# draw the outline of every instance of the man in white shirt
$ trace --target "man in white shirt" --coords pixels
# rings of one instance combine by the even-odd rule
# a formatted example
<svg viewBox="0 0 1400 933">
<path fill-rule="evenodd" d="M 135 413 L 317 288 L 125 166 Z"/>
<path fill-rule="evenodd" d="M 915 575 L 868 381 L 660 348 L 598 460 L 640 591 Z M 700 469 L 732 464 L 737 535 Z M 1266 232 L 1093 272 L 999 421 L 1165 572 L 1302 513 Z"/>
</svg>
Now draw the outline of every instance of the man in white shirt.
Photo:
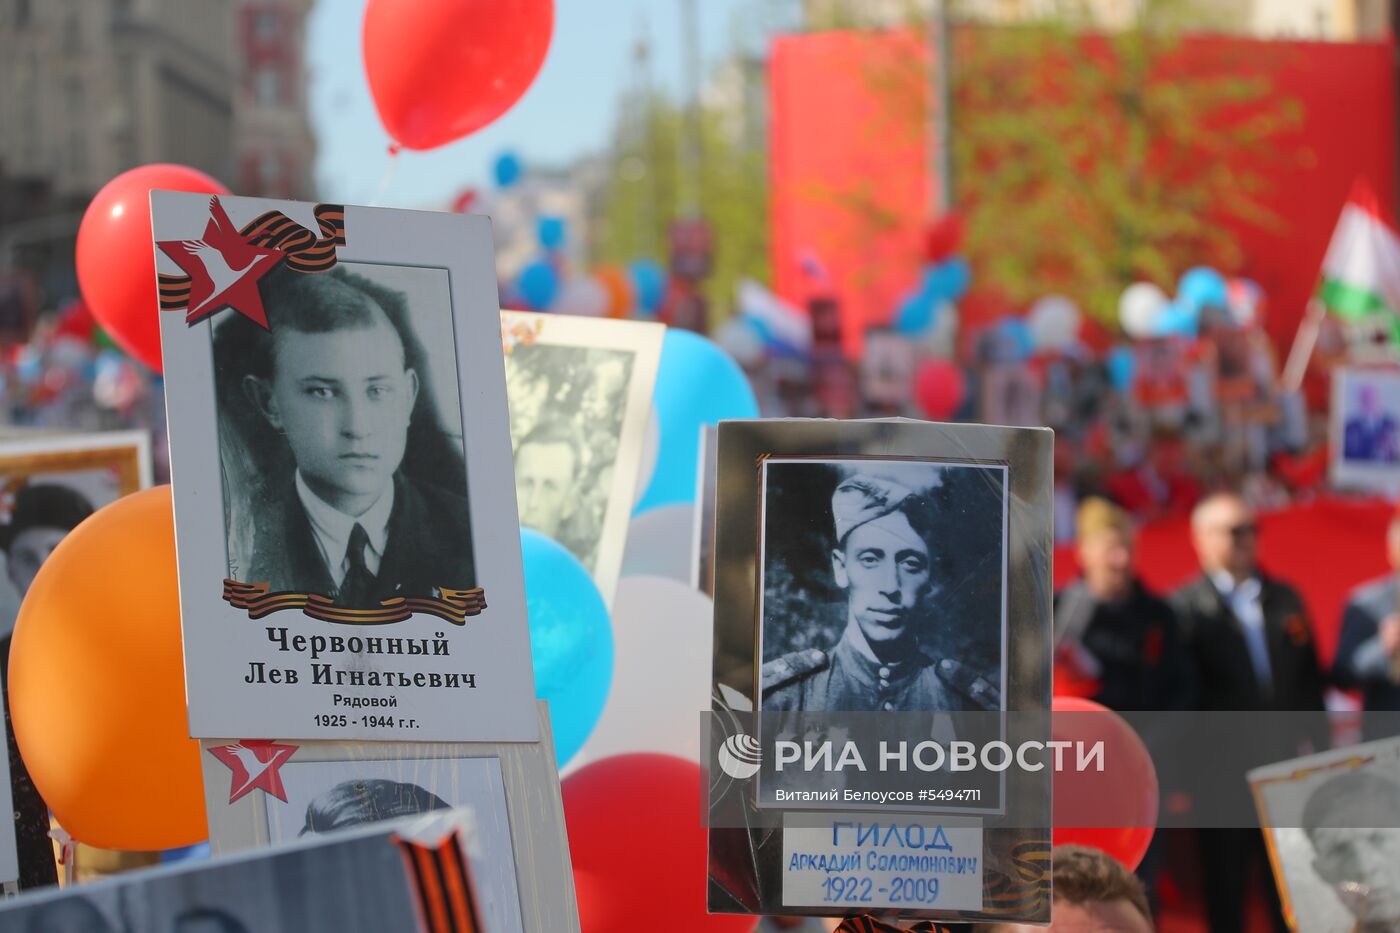
<svg viewBox="0 0 1400 933">
<path fill-rule="evenodd" d="M 1204 499 L 1191 514 L 1192 539 L 1203 573 L 1171 597 L 1196 669 L 1199 706 L 1202 711 L 1323 711 L 1324 680 L 1315 654 L 1312 629 L 1305 605 L 1295 589 L 1258 569 L 1258 521 L 1252 509 L 1237 495 L 1222 492 Z M 1211 931 L 1242 930 L 1244 896 L 1251 868 L 1261 874 L 1265 889 L 1271 892 L 1275 928 L 1286 930 L 1260 834 L 1255 828 L 1203 829 L 1200 859 Z M 1211 764 L 1200 771 L 1196 797 L 1233 805 L 1233 812 L 1250 813 L 1251 803 L 1244 774 L 1247 768 L 1301 754 L 1297 735 L 1254 736 L 1253 746 L 1266 747 L 1272 740 L 1277 750 L 1262 760 L 1248 760 L 1235 736 L 1212 732 L 1212 726 L 1226 723 L 1202 716 L 1198 727 L 1200 760 Z M 1316 752 L 1326 748 L 1325 718 L 1311 723 L 1322 731 L 1307 736 Z M 1228 727 L 1238 727 L 1238 718 L 1231 718 Z"/>
</svg>

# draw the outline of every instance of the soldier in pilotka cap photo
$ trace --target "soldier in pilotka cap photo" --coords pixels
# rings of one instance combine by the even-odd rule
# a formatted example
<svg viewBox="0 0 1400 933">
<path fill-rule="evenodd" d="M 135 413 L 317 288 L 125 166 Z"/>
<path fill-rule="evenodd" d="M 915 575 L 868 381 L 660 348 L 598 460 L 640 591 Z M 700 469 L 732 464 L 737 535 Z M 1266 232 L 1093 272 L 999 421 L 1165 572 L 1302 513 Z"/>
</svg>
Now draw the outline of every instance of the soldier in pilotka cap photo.
<svg viewBox="0 0 1400 933">
<path fill-rule="evenodd" d="M 855 472 L 839 482 L 830 500 L 835 532 L 830 557 L 834 583 L 846 596 L 846 624 L 838 641 L 827 649 L 809 648 L 784 654 L 763 664 L 761 676 L 762 708 L 766 711 L 952 711 L 1001 709 L 999 687 L 957 659 L 932 657 L 920 643 L 929 627 L 939 623 L 927 598 L 934 586 L 934 535 L 956 533 L 948 527 L 938 528 L 938 509 L 917 482 L 922 470 L 937 484 L 937 465 L 899 464 L 889 470 L 874 462 L 863 472 Z"/>
</svg>

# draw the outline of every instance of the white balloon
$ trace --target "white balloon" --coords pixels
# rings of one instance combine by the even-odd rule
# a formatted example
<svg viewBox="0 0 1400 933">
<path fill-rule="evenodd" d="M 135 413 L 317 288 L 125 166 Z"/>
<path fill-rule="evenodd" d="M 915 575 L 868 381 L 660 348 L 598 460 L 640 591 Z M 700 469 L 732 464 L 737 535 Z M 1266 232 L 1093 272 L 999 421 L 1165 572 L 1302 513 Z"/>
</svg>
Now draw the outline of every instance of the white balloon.
<svg viewBox="0 0 1400 933">
<path fill-rule="evenodd" d="M 651 407 L 646 432 L 644 438 L 637 482 L 634 494 L 633 508 L 642 500 L 651 482 L 655 472 L 659 450 L 659 422 L 655 407 Z"/>
<path fill-rule="evenodd" d="M 1080 310 L 1070 298 L 1058 294 L 1043 296 L 1032 305 L 1027 316 L 1027 324 L 1036 349 L 1062 349 L 1071 345 L 1077 339 L 1081 321 Z"/>
<path fill-rule="evenodd" d="M 592 276 L 581 275 L 568 278 L 563 284 L 551 308 L 556 313 L 579 316 L 600 317 L 606 313 L 609 306 L 609 296 L 605 287 Z"/>
<path fill-rule="evenodd" d="M 736 314 L 728 319 L 714 335 L 715 342 L 728 353 L 743 367 L 752 367 L 761 362 L 765 352 L 765 345 L 762 337 L 746 319 Z"/>
<path fill-rule="evenodd" d="M 1148 338 L 1157 333 L 1157 321 L 1169 304 L 1169 299 L 1162 289 L 1152 283 L 1138 282 L 1127 287 L 1120 298 L 1119 307 L 1119 319 L 1124 331 L 1128 336 L 1139 339 Z"/>
<path fill-rule="evenodd" d="M 934 323 L 924 338 L 924 347 L 931 355 L 940 358 L 951 359 L 955 356 L 956 344 L 959 328 L 959 312 L 953 303 L 944 302 L 936 309 Z"/>
<path fill-rule="evenodd" d="M 661 577 L 635 576 L 620 579 L 612 615 L 615 649 L 613 681 L 604 710 L 592 734 L 566 770 L 571 771 L 585 763 L 624 753 L 653 752 L 672 754 L 700 763 L 701 717 L 711 706 L 713 605 L 707 596 L 683 583 Z"/>
<path fill-rule="evenodd" d="M 678 503 L 652 508 L 633 518 L 629 525 L 621 572 L 622 576 L 652 576 L 672 579 L 690 585 L 695 508 L 692 503 Z"/>
</svg>

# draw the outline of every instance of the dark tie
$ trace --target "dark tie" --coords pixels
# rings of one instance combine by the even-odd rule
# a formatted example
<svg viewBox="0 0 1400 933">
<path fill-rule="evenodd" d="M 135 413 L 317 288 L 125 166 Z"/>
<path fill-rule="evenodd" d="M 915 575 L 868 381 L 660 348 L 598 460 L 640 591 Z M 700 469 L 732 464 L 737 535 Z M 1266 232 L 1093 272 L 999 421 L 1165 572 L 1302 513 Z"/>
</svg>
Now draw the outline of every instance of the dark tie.
<svg viewBox="0 0 1400 933">
<path fill-rule="evenodd" d="M 351 532 L 345 558 L 348 563 L 348 567 L 337 602 L 341 605 L 351 607 L 368 607 L 371 603 L 375 577 L 370 572 L 365 562 L 365 549 L 369 542 L 368 535 L 360 524 L 356 522 Z"/>
</svg>

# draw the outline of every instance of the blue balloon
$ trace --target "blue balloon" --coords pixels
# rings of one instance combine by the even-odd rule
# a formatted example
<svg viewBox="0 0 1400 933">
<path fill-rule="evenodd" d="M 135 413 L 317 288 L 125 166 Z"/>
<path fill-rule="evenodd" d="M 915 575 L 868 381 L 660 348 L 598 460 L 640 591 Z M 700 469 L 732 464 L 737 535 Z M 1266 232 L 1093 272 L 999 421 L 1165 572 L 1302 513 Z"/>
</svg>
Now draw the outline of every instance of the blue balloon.
<svg viewBox="0 0 1400 933">
<path fill-rule="evenodd" d="M 1107 354 L 1106 365 L 1109 381 L 1115 389 L 1121 392 L 1125 392 L 1131 387 L 1135 373 L 1136 365 L 1136 358 L 1134 350 L 1130 347 L 1124 346 L 1116 346 Z"/>
<path fill-rule="evenodd" d="M 550 251 L 558 250 L 564 245 L 567 229 L 565 219 L 555 216 L 546 215 L 539 218 L 537 224 L 538 241 L 543 248 Z"/>
<path fill-rule="evenodd" d="M 1200 306 L 1187 303 L 1178 298 L 1163 309 L 1155 322 L 1154 335 L 1160 337 L 1178 336 L 1193 337 L 1197 335 L 1200 316 Z"/>
<path fill-rule="evenodd" d="M 655 468 L 649 485 L 634 509 L 634 515 L 656 506 L 694 501 L 700 429 L 705 424 L 714 425 L 724 419 L 758 418 L 759 410 L 752 388 L 738 364 L 715 343 L 690 331 L 669 327 L 665 333 L 653 401 L 659 436 Z"/>
<path fill-rule="evenodd" d="M 1197 311 L 1203 307 L 1210 306 L 1223 308 L 1228 306 L 1227 280 L 1217 271 L 1209 267 L 1199 266 L 1187 271 L 1182 277 L 1178 285 L 1176 301 Z"/>
<path fill-rule="evenodd" d="M 537 260 L 526 265 L 519 274 L 516 285 L 518 292 L 532 310 L 541 311 L 548 309 L 557 294 L 559 285 L 557 273 L 551 264 L 544 260 Z"/>
<path fill-rule="evenodd" d="M 614 664 L 614 644 L 610 618 L 602 597 L 587 570 L 566 548 L 539 532 L 521 528 L 521 541 L 531 648 L 537 697 L 548 702 L 557 763 L 560 767 L 572 758 L 590 735 L 602 713 L 611 686 Z"/>
<path fill-rule="evenodd" d="M 211 854 L 210 843 L 206 841 L 189 846 L 164 851 L 160 853 L 160 863 L 165 864 L 184 862 L 209 860 Z"/>
<path fill-rule="evenodd" d="M 504 152 L 497 157 L 494 166 L 494 174 L 498 187 L 505 189 L 515 184 L 520 178 L 523 172 L 523 166 L 518 156 L 512 152 Z"/>
<path fill-rule="evenodd" d="M 1002 318 L 997 327 L 1003 340 L 1014 356 L 1014 361 L 1022 361 L 1028 359 L 1034 352 L 1034 338 L 1028 325 L 1023 319 L 1015 317 Z"/>
<path fill-rule="evenodd" d="M 666 272 L 660 264 L 652 260 L 643 259 L 632 262 L 628 267 L 638 306 L 643 311 L 654 315 L 660 308 L 665 297 L 666 285 Z"/>
<path fill-rule="evenodd" d="M 934 297 L 925 290 L 920 290 L 908 294 L 901 303 L 894 321 L 894 326 L 897 331 L 908 336 L 920 336 L 932 327 L 938 316 L 938 304 Z"/>
<path fill-rule="evenodd" d="M 925 268 L 922 291 L 936 302 L 949 301 L 956 301 L 965 294 L 971 283 L 971 269 L 966 260 L 960 257 L 952 257 L 944 261 Z"/>
</svg>

